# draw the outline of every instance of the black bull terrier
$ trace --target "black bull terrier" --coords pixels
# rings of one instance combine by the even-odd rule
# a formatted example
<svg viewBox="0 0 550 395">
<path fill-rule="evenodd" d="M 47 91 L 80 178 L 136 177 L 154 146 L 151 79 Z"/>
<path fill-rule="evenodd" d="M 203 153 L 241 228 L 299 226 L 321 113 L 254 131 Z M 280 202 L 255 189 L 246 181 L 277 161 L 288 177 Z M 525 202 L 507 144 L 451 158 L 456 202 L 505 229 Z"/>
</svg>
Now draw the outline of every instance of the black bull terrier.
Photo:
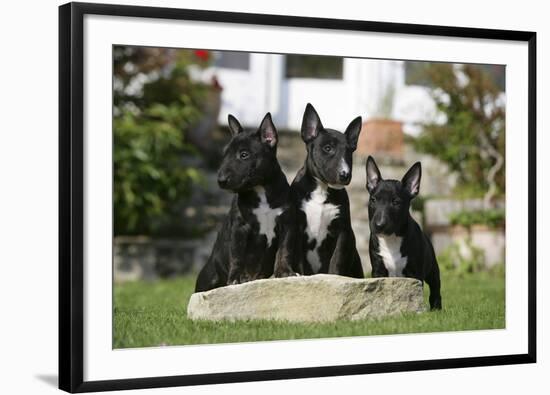
<svg viewBox="0 0 550 395">
<path fill-rule="evenodd" d="M 349 200 L 344 187 L 350 182 L 352 174 L 352 154 L 355 150 L 362 123 L 361 117 L 355 118 L 349 125 L 344 133 L 334 130 L 324 128 L 316 111 L 311 104 L 307 104 L 302 122 L 301 135 L 306 145 L 307 153 L 306 161 L 291 184 L 292 198 L 296 207 L 297 235 L 296 253 L 298 270 L 304 274 L 329 273 L 360 278 L 364 277 L 360 258 L 356 248 L 355 237 L 351 226 Z"/>
<path fill-rule="evenodd" d="M 418 161 L 408 170 L 401 181 L 393 180 L 383 180 L 379 170 L 373 158 L 369 156 L 366 163 L 367 183 L 366 187 L 370 195 L 368 206 L 370 234 L 369 252 L 371 261 L 373 277 L 412 277 L 426 282 L 430 288 L 429 300 L 431 309 L 441 309 L 440 278 L 439 268 L 431 242 L 411 215 L 409 210 L 411 200 L 418 195 L 421 177 L 421 165 Z"/>
<path fill-rule="evenodd" d="M 294 255 L 295 219 L 294 206 L 291 205 L 290 188 L 277 160 L 276 153 L 278 138 L 276 129 L 268 112 L 264 118 L 258 130 L 245 132 L 235 117 L 229 115 L 229 127 L 232 133 L 232 139 L 224 150 L 224 155 L 218 174 L 218 183 L 221 188 L 235 192 L 230 211 L 219 232 L 210 257 L 197 278 L 195 292 L 200 292 L 227 285 L 240 283 L 270 276 L 281 277 L 296 275 L 290 265 Z"/>
</svg>

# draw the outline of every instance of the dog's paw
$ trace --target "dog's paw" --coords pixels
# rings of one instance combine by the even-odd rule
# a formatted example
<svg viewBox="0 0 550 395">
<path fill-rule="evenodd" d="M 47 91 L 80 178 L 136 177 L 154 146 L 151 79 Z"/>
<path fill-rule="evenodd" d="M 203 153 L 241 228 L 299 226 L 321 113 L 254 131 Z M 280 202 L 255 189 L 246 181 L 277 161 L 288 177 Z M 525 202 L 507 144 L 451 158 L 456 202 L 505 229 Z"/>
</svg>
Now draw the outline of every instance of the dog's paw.
<svg viewBox="0 0 550 395">
<path fill-rule="evenodd" d="M 235 272 L 230 274 L 227 284 L 230 285 L 235 285 L 245 283 L 250 281 L 253 280 L 247 273 L 243 273 Z"/>
<path fill-rule="evenodd" d="M 227 285 L 237 285 L 242 283 L 242 275 L 236 275 L 238 274 L 231 276 L 228 280 Z"/>
<path fill-rule="evenodd" d="M 273 277 L 277 278 L 281 278 L 298 276 L 299 274 L 289 269 L 288 270 L 284 270 L 278 271 L 274 273 Z"/>
</svg>

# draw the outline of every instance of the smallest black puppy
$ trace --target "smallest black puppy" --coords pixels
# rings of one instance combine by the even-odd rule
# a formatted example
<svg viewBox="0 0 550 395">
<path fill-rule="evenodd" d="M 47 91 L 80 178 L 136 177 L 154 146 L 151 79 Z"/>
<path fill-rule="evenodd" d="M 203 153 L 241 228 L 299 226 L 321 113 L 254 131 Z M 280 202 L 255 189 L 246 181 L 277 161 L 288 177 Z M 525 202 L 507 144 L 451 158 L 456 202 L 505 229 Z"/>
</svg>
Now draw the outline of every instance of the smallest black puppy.
<svg viewBox="0 0 550 395">
<path fill-rule="evenodd" d="M 369 222 L 371 232 L 369 248 L 373 277 L 412 277 L 426 282 L 430 288 L 429 300 L 431 309 L 441 309 L 440 278 L 439 269 L 432 244 L 409 212 L 411 200 L 418 195 L 421 177 L 421 166 L 420 162 L 415 163 L 407 172 L 401 181 L 393 180 L 383 180 L 379 170 L 373 158 L 369 156 L 366 164 L 367 182 L 367 189 L 370 195 L 368 206 Z"/>
</svg>

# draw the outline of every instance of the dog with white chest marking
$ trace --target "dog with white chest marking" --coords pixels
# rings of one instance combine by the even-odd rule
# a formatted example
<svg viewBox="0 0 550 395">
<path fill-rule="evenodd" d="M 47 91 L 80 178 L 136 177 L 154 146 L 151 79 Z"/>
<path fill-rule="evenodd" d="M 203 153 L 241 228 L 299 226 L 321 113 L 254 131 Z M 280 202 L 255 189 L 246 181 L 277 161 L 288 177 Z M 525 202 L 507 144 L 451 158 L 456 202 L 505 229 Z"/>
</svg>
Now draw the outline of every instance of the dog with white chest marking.
<svg viewBox="0 0 550 395">
<path fill-rule="evenodd" d="M 383 180 L 380 172 L 373 158 L 369 156 L 366 163 L 367 183 L 366 187 L 370 195 L 368 206 L 370 232 L 369 253 L 371 261 L 373 277 L 412 277 L 427 283 L 430 288 L 429 300 L 431 309 L 441 309 L 440 278 L 439 268 L 431 242 L 410 214 L 410 202 L 418 195 L 421 177 L 421 165 L 418 161 L 406 172 L 401 181 L 395 180 Z"/>
<path fill-rule="evenodd" d="M 229 116 L 229 127 L 232 134 L 231 140 L 224 150 L 223 160 L 218 173 L 218 183 L 221 188 L 235 192 L 230 211 L 219 232 L 209 259 L 199 274 L 196 283 L 195 292 L 200 292 L 231 284 L 237 284 L 270 276 L 283 277 L 295 275 L 292 265 L 295 241 L 295 211 L 290 196 L 290 188 L 286 178 L 281 169 L 276 156 L 278 137 L 277 131 L 268 112 L 257 131 L 244 131 L 235 117 Z"/>
<path fill-rule="evenodd" d="M 344 133 L 331 129 L 324 128 L 316 111 L 311 104 L 307 104 L 303 118 L 301 136 L 306 145 L 307 157 L 303 166 L 297 174 L 291 185 L 292 198 L 296 208 L 297 234 L 296 256 L 298 262 L 296 266 L 300 272 L 307 275 L 319 273 L 328 273 L 360 278 L 364 277 L 360 258 L 356 248 L 355 238 L 351 225 L 349 199 L 345 189 L 352 177 L 352 155 L 356 148 L 362 124 L 361 117 L 355 118 L 349 125 Z"/>
</svg>

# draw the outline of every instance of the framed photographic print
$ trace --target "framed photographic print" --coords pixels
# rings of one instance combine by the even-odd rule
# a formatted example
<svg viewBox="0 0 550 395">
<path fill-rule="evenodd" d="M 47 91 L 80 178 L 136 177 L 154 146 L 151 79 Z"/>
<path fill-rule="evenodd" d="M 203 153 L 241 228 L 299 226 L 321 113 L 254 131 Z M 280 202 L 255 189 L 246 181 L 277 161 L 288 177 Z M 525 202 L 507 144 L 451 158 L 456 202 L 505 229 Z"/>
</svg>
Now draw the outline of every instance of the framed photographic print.
<svg viewBox="0 0 550 395">
<path fill-rule="evenodd" d="M 536 362 L 536 183 L 536 33 L 529 32 L 84 3 L 70 3 L 59 7 L 59 287 L 59 387 L 70 392 L 82 392 L 527 363 Z"/>
</svg>

